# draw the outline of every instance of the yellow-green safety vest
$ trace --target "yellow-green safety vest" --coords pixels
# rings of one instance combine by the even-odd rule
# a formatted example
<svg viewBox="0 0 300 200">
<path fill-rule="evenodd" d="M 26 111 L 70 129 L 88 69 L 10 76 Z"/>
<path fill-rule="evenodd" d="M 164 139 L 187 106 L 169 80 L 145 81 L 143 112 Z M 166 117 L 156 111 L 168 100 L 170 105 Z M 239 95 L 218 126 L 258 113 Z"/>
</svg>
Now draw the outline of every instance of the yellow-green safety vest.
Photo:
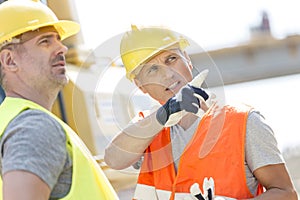
<svg viewBox="0 0 300 200">
<path fill-rule="evenodd" d="M 72 156 L 73 165 L 72 184 L 69 193 L 61 200 L 115 200 L 119 199 L 113 188 L 104 173 L 99 166 L 92 156 L 90 152 L 76 133 L 66 124 L 53 114 L 44 108 L 34 102 L 23 99 L 18 98 L 6 97 L 0 106 L 0 137 L 1 137 L 7 126 L 18 114 L 27 109 L 35 109 L 40 110 L 48 114 L 60 123 L 66 133 L 67 141 L 67 148 L 69 149 Z M 1 190 L 0 200 L 2 200 L 2 178 L 0 178 L 0 192 Z"/>
</svg>

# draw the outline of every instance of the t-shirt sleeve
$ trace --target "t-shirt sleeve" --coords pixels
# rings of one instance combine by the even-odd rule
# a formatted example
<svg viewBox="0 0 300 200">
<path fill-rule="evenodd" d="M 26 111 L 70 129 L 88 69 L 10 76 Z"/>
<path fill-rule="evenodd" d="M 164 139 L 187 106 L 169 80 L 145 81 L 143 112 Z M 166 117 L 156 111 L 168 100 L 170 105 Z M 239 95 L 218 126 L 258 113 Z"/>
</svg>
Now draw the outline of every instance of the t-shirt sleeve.
<svg viewBox="0 0 300 200">
<path fill-rule="evenodd" d="M 246 137 L 245 150 L 245 158 L 247 163 L 249 167 L 252 172 L 261 167 L 268 165 L 275 164 L 284 163 L 283 156 L 278 148 L 277 141 L 271 128 L 266 122 L 264 118 L 260 113 L 256 111 L 249 112 L 247 123 Z"/>
<path fill-rule="evenodd" d="M 1 140 L 1 153 L 2 175 L 13 170 L 24 170 L 33 173 L 42 179 L 52 189 L 57 181 L 58 178 L 63 169 L 67 157 L 66 142 L 66 137 L 64 131 L 59 123 L 49 115 L 39 110 L 26 110 L 14 119 L 8 126 Z"/>
</svg>

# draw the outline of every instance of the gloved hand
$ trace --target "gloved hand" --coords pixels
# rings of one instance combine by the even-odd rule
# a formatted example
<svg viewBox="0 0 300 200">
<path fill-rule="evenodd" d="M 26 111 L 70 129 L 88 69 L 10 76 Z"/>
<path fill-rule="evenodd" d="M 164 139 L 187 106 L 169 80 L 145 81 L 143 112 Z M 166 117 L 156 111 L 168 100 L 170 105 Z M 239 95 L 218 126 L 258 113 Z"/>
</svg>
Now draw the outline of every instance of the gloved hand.
<svg viewBox="0 0 300 200">
<path fill-rule="evenodd" d="M 166 127 L 171 126 L 178 123 L 183 116 L 188 112 L 195 113 L 193 114 L 198 114 L 200 110 L 200 100 L 204 101 L 208 99 L 209 95 L 205 91 L 200 88 L 202 84 L 207 76 L 209 70 L 204 70 L 192 80 L 189 84 L 184 87 L 173 97 L 168 100 L 164 105 L 160 107 L 157 111 L 156 117 L 159 123 Z"/>
<path fill-rule="evenodd" d="M 203 194 L 201 191 L 198 183 L 194 183 L 190 188 L 190 193 L 199 200 L 213 200 L 214 198 L 214 182 L 213 178 L 208 178 L 210 179 L 205 178 L 203 184 Z"/>
<path fill-rule="evenodd" d="M 210 70 L 206 69 L 202 71 L 189 83 L 192 86 L 199 88 L 200 88 L 207 76 L 209 71 Z M 213 93 L 209 91 L 207 92 L 209 97 L 205 102 L 207 105 L 209 107 L 215 103 L 216 101 L 216 95 Z M 200 117 L 203 113 L 198 113 L 196 114 Z M 200 98 L 202 97 L 197 96 Z"/>
<path fill-rule="evenodd" d="M 174 118 L 176 123 L 174 124 L 178 123 L 182 117 L 183 115 L 182 111 L 190 112 L 196 114 L 200 108 L 200 102 L 198 98 L 200 96 L 205 100 L 209 99 L 208 98 L 208 94 L 203 90 L 199 88 L 194 87 L 194 86 L 187 85 L 181 89 L 176 95 L 168 100 L 164 105 L 159 108 L 157 112 L 156 117 L 160 124 L 164 126 L 170 126 L 170 122 L 172 121 L 171 125 L 173 125 L 174 123 Z M 175 115 L 171 118 L 172 120 L 167 123 L 170 118 L 171 115 Z M 195 95 L 200 95 L 198 96 Z"/>
<path fill-rule="evenodd" d="M 208 178 L 210 179 L 205 178 L 203 184 L 203 194 L 201 191 L 198 183 L 194 183 L 190 188 L 190 192 L 192 195 L 194 200 L 235 200 L 234 198 L 219 196 L 215 196 L 215 190 L 214 181 L 212 177 Z"/>
</svg>

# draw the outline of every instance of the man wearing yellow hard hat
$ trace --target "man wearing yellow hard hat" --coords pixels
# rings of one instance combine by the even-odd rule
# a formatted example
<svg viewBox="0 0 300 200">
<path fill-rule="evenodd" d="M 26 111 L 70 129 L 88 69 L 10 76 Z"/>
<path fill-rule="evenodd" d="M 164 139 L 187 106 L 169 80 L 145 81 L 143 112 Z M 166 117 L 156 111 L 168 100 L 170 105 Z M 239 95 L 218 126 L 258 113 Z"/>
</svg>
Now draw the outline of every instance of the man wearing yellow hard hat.
<svg viewBox="0 0 300 200">
<path fill-rule="evenodd" d="M 62 42 L 62 40 L 77 33 L 81 27 L 73 21 L 59 20 L 48 7 L 37 0 L 8 0 L 0 5 L 0 16 L 1 20 L 0 27 L 0 83 L 6 93 L 6 97 L 0 107 L 0 142 L 1 152 L 0 161 L 1 179 L 0 184 L 2 185 L 0 199 L 9 200 L 38 200 L 59 199 L 72 200 L 119 199 L 101 169 L 93 158 L 85 145 L 71 128 L 50 112 L 52 106 L 59 92 L 68 81 L 66 73 L 66 66 L 65 55 L 68 49 Z"/>
<path fill-rule="evenodd" d="M 106 149 L 105 154 L 105 162 L 114 169 L 122 169 L 128 167 L 138 161 L 143 160 L 135 192 L 133 199 L 143 200 L 174 199 L 259 199 L 286 200 L 297 199 L 297 195 L 286 168 L 273 133 L 260 114 L 251 107 L 244 105 L 235 107 L 228 105 L 221 105 L 217 102 L 209 103 L 211 95 L 200 88 L 206 75 L 201 73 L 193 79 L 192 72 L 193 65 L 190 58 L 185 50 L 188 44 L 187 40 L 176 33 L 164 28 L 147 27 L 139 29 L 134 25 L 131 31 L 126 32 L 123 36 L 120 47 L 122 60 L 127 72 L 127 78 L 133 81 L 143 92 L 148 94 L 162 105 L 155 111 L 136 122 L 130 124 L 116 136 Z"/>
</svg>

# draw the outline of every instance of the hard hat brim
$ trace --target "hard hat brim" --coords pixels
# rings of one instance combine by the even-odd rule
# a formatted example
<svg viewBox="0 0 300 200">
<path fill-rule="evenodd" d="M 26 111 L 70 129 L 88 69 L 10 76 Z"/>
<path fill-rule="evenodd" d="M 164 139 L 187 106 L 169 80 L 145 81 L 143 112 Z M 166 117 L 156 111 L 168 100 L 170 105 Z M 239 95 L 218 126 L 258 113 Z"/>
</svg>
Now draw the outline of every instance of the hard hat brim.
<svg viewBox="0 0 300 200">
<path fill-rule="evenodd" d="M 127 73 L 127 78 L 132 81 L 139 73 L 141 71 L 142 67 L 141 65 L 145 64 L 147 62 L 157 55 L 161 53 L 163 51 L 168 51 L 166 50 L 171 49 L 172 46 L 178 45 L 178 47 L 182 50 L 186 48 L 187 45 L 188 47 L 188 43 L 180 44 L 184 42 L 181 41 L 179 40 L 171 43 L 162 47 L 158 48 L 155 50 L 139 63 L 139 66 L 132 70 Z"/>
<path fill-rule="evenodd" d="M 24 33 L 29 31 L 33 31 L 43 27 L 49 26 L 53 26 L 57 31 L 61 39 L 62 40 L 63 40 L 78 33 L 80 30 L 80 25 L 77 23 L 72 21 L 66 20 L 58 20 L 58 21 L 40 24 L 26 27 L 26 28 L 19 29 L 7 35 L 2 37 L 2 41 L 0 41 L 0 43 L 9 42 L 13 38 Z"/>
<path fill-rule="evenodd" d="M 78 33 L 80 30 L 80 25 L 77 23 L 72 21 L 66 20 L 59 20 L 59 21 L 53 24 L 53 25 L 58 32 L 61 38 L 61 40 L 63 40 Z"/>
</svg>

